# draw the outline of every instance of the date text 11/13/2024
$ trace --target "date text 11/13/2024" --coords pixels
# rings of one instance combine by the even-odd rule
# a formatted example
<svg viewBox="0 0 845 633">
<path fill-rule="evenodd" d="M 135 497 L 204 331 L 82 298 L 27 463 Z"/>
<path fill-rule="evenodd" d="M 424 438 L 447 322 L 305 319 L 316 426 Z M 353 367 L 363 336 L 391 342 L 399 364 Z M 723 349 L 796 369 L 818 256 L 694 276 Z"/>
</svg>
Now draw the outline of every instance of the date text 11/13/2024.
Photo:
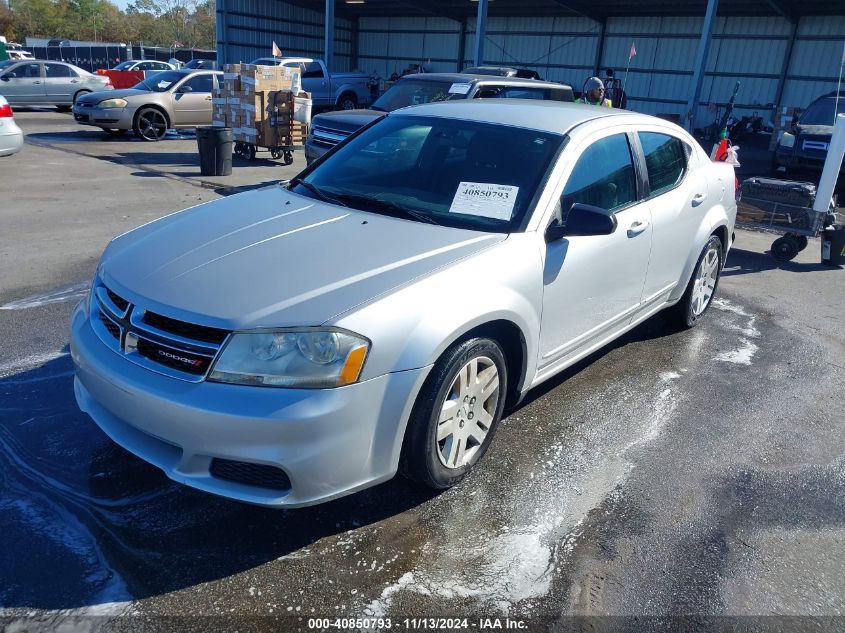
<svg viewBox="0 0 845 633">
<path fill-rule="evenodd" d="M 364 630 L 370 632 L 393 630 L 436 630 L 527 630 L 529 625 L 526 621 L 522 620 L 506 618 L 480 618 L 476 619 L 462 618 L 407 618 L 395 620 L 390 618 L 308 618 L 308 629 L 317 630 Z"/>
</svg>

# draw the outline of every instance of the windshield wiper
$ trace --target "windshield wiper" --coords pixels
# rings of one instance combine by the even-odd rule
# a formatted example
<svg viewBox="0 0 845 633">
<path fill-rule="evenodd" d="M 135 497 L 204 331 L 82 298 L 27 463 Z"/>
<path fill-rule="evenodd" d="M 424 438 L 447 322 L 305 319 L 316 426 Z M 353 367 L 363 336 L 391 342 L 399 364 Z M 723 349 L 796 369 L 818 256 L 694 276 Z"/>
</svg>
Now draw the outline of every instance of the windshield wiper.
<svg viewBox="0 0 845 633">
<path fill-rule="evenodd" d="M 338 198 L 346 202 L 353 204 L 359 204 L 365 206 L 367 210 L 382 211 L 390 215 L 414 219 L 423 222 L 436 225 L 441 225 L 437 221 L 425 214 L 401 205 L 372 196 L 359 194 L 337 194 Z"/>
<path fill-rule="evenodd" d="M 349 206 L 340 200 L 326 194 L 321 189 L 299 177 L 294 177 L 289 184 L 289 189 L 296 185 L 301 185 L 317 196 L 322 201 L 345 207 Z"/>
</svg>

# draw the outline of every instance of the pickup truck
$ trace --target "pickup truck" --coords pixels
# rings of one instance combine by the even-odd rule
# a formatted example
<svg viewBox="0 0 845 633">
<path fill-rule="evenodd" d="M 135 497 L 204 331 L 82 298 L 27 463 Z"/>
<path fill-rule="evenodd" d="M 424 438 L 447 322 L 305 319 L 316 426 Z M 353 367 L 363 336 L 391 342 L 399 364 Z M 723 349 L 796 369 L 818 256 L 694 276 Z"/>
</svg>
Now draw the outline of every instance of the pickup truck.
<svg viewBox="0 0 845 633">
<path fill-rule="evenodd" d="M 298 57 L 268 57 L 252 60 L 251 64 L 262 65 L 277 65 L 301 69 L 302 89 L 310 93 L 314 108 L 335 108 L 343 110 L 352 110 L 360 106 L 369 104 L 371 100 L 371 86 L 374 78 L 365 73 L 346 72 L 330 74 L 322 60 Z"/>
<path fill-rule="evenodd" d="M 574 102 L 573 89 L 568 85 L 537 80 L 488 75 L 475 75 L 463 73 L 424 73 L 407 75 L 399 80 L 379 97 L 369 109 L 355 109 L 337 112 L 326 112 L 315 116 L 312 120 L 305 146 L 305 154 L 308 165 L 360 128 L 392 111 L 408 106 L 443 101 L 479 98 L 508 98 L 549 100 Z"/>
</svg>

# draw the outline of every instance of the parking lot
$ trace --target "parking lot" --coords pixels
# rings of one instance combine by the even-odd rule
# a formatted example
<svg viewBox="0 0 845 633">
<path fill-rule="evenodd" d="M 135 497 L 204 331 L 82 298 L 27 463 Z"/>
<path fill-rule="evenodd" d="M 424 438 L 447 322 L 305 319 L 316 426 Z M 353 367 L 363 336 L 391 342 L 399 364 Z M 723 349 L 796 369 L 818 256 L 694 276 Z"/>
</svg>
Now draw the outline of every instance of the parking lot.
<svg viewBox="0 0 845 633">
<path fill-rule="evenodd" d="M 463 484 L 438 495 L 399 479 L 327 504 L 299 510 L 267 510 L 225 500 L 172 483 L 160 471 L 118 447 L 75 405 L 68 342 L 70 311 L 85 293 L 108 239 L 165 214 L 295 175 L 305 165 L 300 151 L 289 168 L 261 156 L 255 163 L 236 162 L 232 177 L 200 177 L 194 137 L 174 137 L 154 144 L 114 138 L 75 125 L 68 113 L 24 108 L 15 117 L 28 136 L 23 152 L 1 160 L 0 317 L 0 527 L 5 538 L 0 563 L 0 614 L 11 631 L 20 617 L 52 627 L 68 616 L 103 616 L 83 623 L 92 628 L 128 613 L 153 630 L 167 615 L 188 631 L 200 616 L 235 616 L 241 629 L 308 630 L 308 617 L 468 617 L 474 629 L 482 618 L 511 617 L 537 629 L 592 627 L 574 616 L 632 615 L 648 616 L 817 616 L 793 626 L 839 627 L 845 614 L 845 420 L 842 387 L 845 382 L 845 271 L 820 265 L 818 239 L 790 263 L 777 263 L 767 252 L 772 236 L 739 230 L 720 282 L 717 301 L 699 328 L 675 331 L 659 315 L 531 393 L 516 409 L 509 411 L 488 454 Z"/>
</svg>

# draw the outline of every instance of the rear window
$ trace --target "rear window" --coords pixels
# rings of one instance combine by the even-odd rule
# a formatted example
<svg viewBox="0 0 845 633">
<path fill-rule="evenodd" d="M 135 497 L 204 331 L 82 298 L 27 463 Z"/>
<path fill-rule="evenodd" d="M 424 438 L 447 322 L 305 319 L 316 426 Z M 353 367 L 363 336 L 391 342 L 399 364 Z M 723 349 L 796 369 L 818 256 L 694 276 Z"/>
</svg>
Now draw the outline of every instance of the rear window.
<svg viewBox="0 0 845 633">
<path fill-rule="evenodd" d="M 462 82 L 442 81 L 412 80 L 404 79 L 399 81 L 374 102 L 373 109 L 389 112 L 412 105 L 420 105 L 435 102 L 464 99 L 471 90 L 471 84 Z"/>
</svg>

